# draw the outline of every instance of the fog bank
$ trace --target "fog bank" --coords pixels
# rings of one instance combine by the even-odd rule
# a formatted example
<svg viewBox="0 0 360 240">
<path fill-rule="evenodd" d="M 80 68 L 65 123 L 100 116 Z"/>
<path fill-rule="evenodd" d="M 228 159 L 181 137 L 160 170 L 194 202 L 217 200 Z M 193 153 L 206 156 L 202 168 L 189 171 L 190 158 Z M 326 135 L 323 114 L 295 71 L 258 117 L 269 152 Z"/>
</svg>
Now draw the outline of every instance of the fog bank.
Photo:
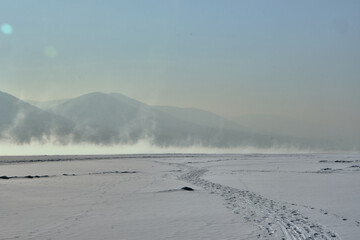
<svg viewBox="0 0 360 240">
<path fill-rule="evenodd" d="M 186 147 L 162 147 L 154 145 L 144 140 L 142 140 L 135 144 L 109 145 L 83 144 L 62 145 L 53 143 L 47 143 L 45 144 L 37 142 L 33 142 L 29 144 L 20 144 L 22 145 L 6 142 L 0 142 L 0 156 L 15 156 L 38 155 L 88 155 L 123 154 L 164 154 L 168 153 L 171 154 L 175 153 L 190 154 L 234 154 L 238 153 L 242 154 L 255 153 L 281 154 L 282 153 L 316 153 L 329 152 L 331 151 L 318 148 L 307 149 L 294 147 L 295 146 L 275 145 L 273 147 L 263 148 L 251 146 L 245 146 L 229 148 L 225 148 L 205 147 L 197 145 Z"/>
</svg>

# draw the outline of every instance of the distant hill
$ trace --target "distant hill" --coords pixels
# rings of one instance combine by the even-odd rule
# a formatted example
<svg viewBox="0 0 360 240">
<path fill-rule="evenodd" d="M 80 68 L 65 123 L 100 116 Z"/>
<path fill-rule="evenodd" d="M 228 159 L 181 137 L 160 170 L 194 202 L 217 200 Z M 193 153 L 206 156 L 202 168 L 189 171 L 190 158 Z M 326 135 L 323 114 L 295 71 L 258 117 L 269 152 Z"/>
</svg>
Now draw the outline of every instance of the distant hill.
<svg viewBox="0 0 360 240">
<path fill-rule="evenodd" d="M 71 122 L 61 117 L 42 110 L 4 92 L 0 92 L 0 138 L 13 141 L 20 143 L 28 143 L 33 140 L 42 141 L 46 141 L 51 138 L 55 138 L 59 141 L 66 141 L 64 138 L 70 134 L 73 130 L 74 124 Z"/>
<path fill-rule="evenodd" d="M 286 116 L 274 115 L 253 115 L 245 115 L 232 118 L 232 120 L 251 129 L 257 129 L 257 131 L 267 135 L 274 135 L 275 133 L 282 136 L 296 136 L 302 139 L 309 139 L 309 142 L 314 142 L 316 138 L 317 143 L 321 142 L 336 146 L 340 149 L 351 150 L 360 149 L 360 134 L 359 130 L 353 129 L 350 131 L 345 127 L 346 123 L 341 123 L 342 126 L 332 126 L 328 124 L 326 125 L 321 122 L 302 120 Z M 332 139 L 332 141 L 326 140 L 324 139 Z"/>
<path fill-rule="evenodd" d="M 221 129 L 229 129 L 243 131 L 250 130 L 232 121 L 210 112 L 205 111 L 200 109 L 192 108 L 183 108 L 168 106 L 154 106 L 154 108 L 158 110 L 168 114 L 176 118 L 187 122 L 209 127 Z"/>
<path fill-rule="evenodd" d="M 148 131 L 152 124 L 150 115 L 151 113 L 141 111 L 140 107 L 132 105 L 128 102 L 119 100 L 111 95 L 95 92 L 71 99 L 52 108 L 48 111 L 68 119 L 76 123 L 77 127 L 83 133 L 75 140 L 80 141 L 86 141 L 104 144 L 125 143 L 130 143 L 138 141 L 141 138 L 145 138 Z"/>
<path fill-rule="evenodd" d="M 300 138 L 257 133 L 215 114 L 197 109 L 187 109 L 172 107 L 157 106 L 153 107 L 118 93 L 107 94 L 98 92 L 91 93 L 63 101 L 53 103 L 52 107 L 45 111 L 3 92 L 0 92 L 0 138 L 14 141 L 18 143 L 26 143 L 33 140 L 46 141 L 51 138 L 61 143 L 93 143 L 103 145 L 124 144 L 122 143 L 132 144 L 144 139 L 154 145 L 163 147 L 172 146 L 186 147 L 195 145 L 199 146 L 223 148 L 246 146 L 265 148 L 270 148 L 274 146 L 293 146 L 303 148 L 322 148 L 332 146 L 329 142 L 319 141 L 312 139 Z"/>
<path fill-rule="evenodd" d="M 43 101 L 23 100 L 27 102 L 30 104 L 39 108 L 43 110 L 47 110 L 52 108 L 68 100 L 69 99 L 63 99 L 59 100 Z"/>
<path fill-rule="evenodd" d="M 145 104 L 127 97 L 118 93 L 107 94 L 95 92 L 72 99 L 58 105 L 49 110 L 53 113 L 59 115 L 72 121 L 77 124 L 77 129 L 81 129 L 83 133 L 77 141 L 87 141 L 104 144 L 125 143 L 135 143 L 141 139 L 145 139 L 150 141 L 154 144 L 162 146 L 189 146 L 195 144 L 210 146 L 214 146 L 219 143 L 223 130 L 219 131 L 219 129 L 185 121 Z"/>
</svg>

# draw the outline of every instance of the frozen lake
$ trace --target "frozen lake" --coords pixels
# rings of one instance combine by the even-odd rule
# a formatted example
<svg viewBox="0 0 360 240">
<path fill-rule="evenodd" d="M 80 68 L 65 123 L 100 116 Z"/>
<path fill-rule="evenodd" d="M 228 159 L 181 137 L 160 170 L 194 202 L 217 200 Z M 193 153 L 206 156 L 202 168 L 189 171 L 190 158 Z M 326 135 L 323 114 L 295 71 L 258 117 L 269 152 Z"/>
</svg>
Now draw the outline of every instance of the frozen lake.
<svg viewBox="0 0 360 240">
<path fill-rule="evenodd" d="M 0 239 L 188 239 L 358 239 L 360 232 L 360 154 L 270 154 L 208 155 L 162 155 L 48 156 L 0 157 Z M 191 187 L 194 191 L 181 190 L 184 186 Z"/>
</svg>

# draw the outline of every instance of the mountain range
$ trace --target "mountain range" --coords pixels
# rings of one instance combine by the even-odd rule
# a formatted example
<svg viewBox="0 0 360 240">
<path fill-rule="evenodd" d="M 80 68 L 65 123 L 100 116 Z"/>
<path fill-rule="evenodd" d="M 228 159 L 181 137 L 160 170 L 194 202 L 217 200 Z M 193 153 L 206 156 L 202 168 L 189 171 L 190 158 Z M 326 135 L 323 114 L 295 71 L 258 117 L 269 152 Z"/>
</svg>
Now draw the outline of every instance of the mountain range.
<svg viewBox="0 0 360 240">
<path fill-rule="evenodd" d="M 167 106 L 151 106 L 118 93 L 107 94 L 98 92 L 91 93 L 70 99 L 46 102 L 23 101 L 4 92 L 0 92 L 0 140 L 9 141 L 20 144 L 36 141 L 44 143 L 51 141 L 61 144 L 88 143 L 103 145 L 128 144 L 134 144 L 141 140 L 148 140 L 151 144 L 163 147 L 172 146 L 188 147 L 194 145 L 198 146 L 224 148 L 247 146 L 252 146 L 262 148 L 269 148 L 275 146 L 291 146 L 301 148 L 334 148 L 331 142 L 322 140 L 259 133 L 215 114 L 195 108 L 182 108 Z"/>
</svg>

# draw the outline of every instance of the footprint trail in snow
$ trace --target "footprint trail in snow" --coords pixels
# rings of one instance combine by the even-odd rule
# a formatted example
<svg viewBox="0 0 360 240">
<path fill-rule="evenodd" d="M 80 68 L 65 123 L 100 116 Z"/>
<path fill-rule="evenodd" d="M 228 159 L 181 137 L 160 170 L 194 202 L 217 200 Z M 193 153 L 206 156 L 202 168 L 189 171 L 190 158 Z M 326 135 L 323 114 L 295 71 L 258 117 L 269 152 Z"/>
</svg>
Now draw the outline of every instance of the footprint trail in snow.
<svg viewBox="0 0 360 240">
<path fill-rule="evenodd" d="M 318 223 L 312 221 L 298 211 L 290 208 L 287 204 L 272 200 L 262 196 L 259 194 L 246 190 L 241 190 L 234 188 L 211 182 L 201 178 L 202 176 L 207 170 L 190 167 L 182 165 L 181 167 L 185 167 L 189 169 L 189 171 L 179 177 L 182 180 L 190 183 L 202 188 L 211 193 L 220 195 L 224 198 L 226 207 L 233 210 L 234 213 L 242 216 L 246 221 L 251 222 L 259 227 L 258 239 L 272 239 L 295 240 L 329 239 L 330 240 L 341 239 L 337 233 Z"/>
</svg>

